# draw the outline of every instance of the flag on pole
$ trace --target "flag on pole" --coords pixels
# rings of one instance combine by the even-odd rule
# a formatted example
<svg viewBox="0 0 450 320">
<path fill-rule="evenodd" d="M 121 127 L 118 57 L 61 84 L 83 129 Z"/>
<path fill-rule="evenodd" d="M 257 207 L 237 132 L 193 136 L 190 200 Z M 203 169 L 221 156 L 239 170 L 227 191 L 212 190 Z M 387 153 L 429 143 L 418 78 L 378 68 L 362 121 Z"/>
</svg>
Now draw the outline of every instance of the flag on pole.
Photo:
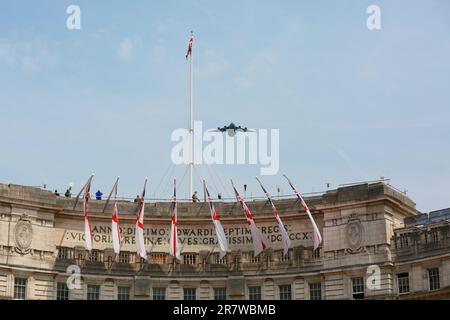
<svg viewBox="0 0 450 320">
<path fill-rule="evenodd" d="M 185 54 L 186 59 L 190 56 L 192 56 L 193 38 L 193 33 L 191 30 L 191 34 L 190 39 L 188 45 L 188 47 L 186 55 Z"/>
<path fill-rule="evenodd" d="M 90 197 L 90 192 L 91 182 L 93 178 L 94 175 L 91 175 L 86 183 L 84 187 L 84 199 L 83 203 L 84 219 L 84 231 L 86 247 L 90 252 L 92 249 L 92 245 L 93 239 L 92 234 L 92 230 L 90 222 L 88 218 L 88 204 Z"/>
<path fill-rule="evenodd" d="M 312 216 L 308 207 L 300 193 L 293 185 L 291 181 L 287 176 L 288 175 L 284 174 L 283 175 L 287 180 L 294 193 L 300 201 L 310 220 L 312 224 L 313 228 L 313 230 L 314 250 L 318 248 L 320 245 L 322 241 L 322 237 L 318 228 Z"/>
<path fill-rule="evenodd" d="M 217 213 L 213 203 L 209 192 L 207 188 L 205 180 L 203 180 L 205 195 L 208 203 L 211 216 L 215 229 L 219 246 L 220 250 L 220 258 L 222 259 L 226 254 L 228 250 L 228 242 L 223 228 L 221 224 L 219 216 Z"/>
<path fill-rule="evenodd" d="M 120 252 L 120 233 L 118 217 L 118 212 L 117 203 L 115 200 L 114 204 L 114 208 L 112 216 L 112 228 L 113 244 L 114 252 L 118 255 Z"/>
<path fill-rule="evenodd" d="M 112 232 L 113 244 L 114 252 L 117 254 L 121 253 L 120 252 L 120 233 L 118 217 L 117 198 L 117 192 L 119 177 L 118 177 L 113 187 L 112 192 L 113 194 L 114 192 L 114 204 L 112 216 Z"/>
<path fill-rule="evenodd" d="M 172 202 L 170 207 L 171 223 L 170 234 L 169 247 L 170 255 L 174 256 L 175 258 L 179 260 L 181 259 L 180 254 L 180 250 L 178 246 L 177 225 L 177 211 L 176 190 L 176 179 L 174 179 L 174 192 Z"/>
<path fill-rule="evenodd" d="M 146 177 L 144 184 L 144 186 L 140 201 L 139 209 L 136 223 L 135 232 L 135 238 L 137 246 L 137 251 L 142 259 L 147 259 L 147 255 L 145 247 L 144 239 L 143 235 L 144 223 L 144 218 L 145 198 L 145 194 L 147 182 L 147 178 Z"/>
<path fill-rule="evenodd" d="M 256 179 L 259 183 L 264 193 L 267 200 L 271 206 L 273 210 L 279 229 L 282 239 L 283 248 L 284 254 L 285 256 L 288 252 L 289 248 L 291 245 L 291 241 L 283 223 L 275 206 L 270 195 L 264 187 L 258 177 L 256 177 Z"/>
<path fill-rule="evenodd" d="M 241 206 L 244 211 L 252 237 L 254 246 L 254 256 L 258 255 L 267 248 L 267 244 L 268 242 L 257 227 L 252 215 L 250 211 L 245 202 L 245 200 L 239 193 L 235 187 L 232 178 L 231 183 L 234 190 L 236 196 L 237 202 L 239 202 Z"/>
</svg>

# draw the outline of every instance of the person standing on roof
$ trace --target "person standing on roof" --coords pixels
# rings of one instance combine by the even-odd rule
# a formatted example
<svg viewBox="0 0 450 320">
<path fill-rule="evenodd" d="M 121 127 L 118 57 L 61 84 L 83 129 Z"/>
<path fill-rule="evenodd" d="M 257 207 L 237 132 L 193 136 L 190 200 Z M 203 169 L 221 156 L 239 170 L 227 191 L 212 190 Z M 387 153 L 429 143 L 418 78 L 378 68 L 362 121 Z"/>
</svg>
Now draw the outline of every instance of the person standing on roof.
<svg viewBox="0 0 450 320">
<path fill-rule="evenodd" d="M 102 197 L 103 193 L 99 190 L 98 190 L 95 195 L 96 195 L 96 200 L 102 200 Z"/>
</svg>

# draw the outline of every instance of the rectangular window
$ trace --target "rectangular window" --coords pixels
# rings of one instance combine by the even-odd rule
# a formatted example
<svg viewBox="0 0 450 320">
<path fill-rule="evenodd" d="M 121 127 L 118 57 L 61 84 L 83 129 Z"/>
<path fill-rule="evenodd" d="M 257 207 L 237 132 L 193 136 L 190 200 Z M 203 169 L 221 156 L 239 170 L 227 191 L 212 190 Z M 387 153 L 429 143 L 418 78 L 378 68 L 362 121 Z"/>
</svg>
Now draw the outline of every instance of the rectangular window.
<svg viewBox="0 0 450 320">
<path fill-rule="evenodd" d="M 128 287 L 118 287 L 117 296 L 117 300 L 130 300 L 130 288 Z"/>
<path fill-rule="evenodd" d="M 251 263 L 259 263 L 261 262 L 260 255 L 256 256 L 255 257 L 253 253 L 249 253 L 248 256 L 248 261 Z"/>
<path fill-rule="evenodd" d="M 153 288 L 153 300 L 165 300 L 165 288 Z"/>
<path fill-rule="evenodd" d="M 321 283 L 311 283 L 309 284 L 310 294 L 310 300 L 321 300 L 322 298 L 322 296 Z"/>
<path fill-rule="evenodd" d="M 150 255 L 150 264 L 165 264 L 166 262 L 166 255 L 163 253 L 153 253 L 151 254 Z"/>
<path fill-rule="evenodd" d="M 408 238 L 408 234 L 403 234 L 401 235 L 400 236 L 400 248 L 407 248 L 409 245 Z"/>
<path fill-rule="evenodd" d="M 126 264 L 130 263 L 130 253 L 128 252 L 120 252 L 119 255 L 119 263 L 126 263 Z"/>
<path fill-rule="evenodd" d="M 226 288 L 214 288 L 214 300 L 226 300 L 227 298 L 226 292 Z"/>
<path fill-rule="evenodd" d="M 99 254 L 97 250 L 92 250 L 90 254 L 89 255 L 89 261 L 93 262 L 97 262 L 99 259 Z"/>
<path fill-rule="evenodd" d="M 26 295 L 27 279 L 21 278 L 15 278 L 14 281 L 14 299 L 22 299 L 20 300 L 26 299 Z"/>
<path fill-rule="evenodd" d="M 56 299 L 59 300 L 69 300 L 69 290 L 67 286 L 66 282 L 58 282 L 57 285 L 57 294 Z"/>
<path fill-rule="evenodd" d="M 320 259 L 320 248 L 318 248 L 314 250 L 313 248 L 312 252 L 311 257 L 313 259 Z"/>
<path fill-rule="evenodd" d="M 58 251 L 58 259 L 60 259 L 64 260 L 68 259 L 68 249 L 63 247 L 60 247 Z"/>
<path fill-rule="evenodd" d="M 428 269 L 429 287 L 430 291 L 436 290 L 440 289 L 439 269 L 440 268 L 431 268 L 433 269 Z"/>
<path fill-rule="evenodd" d="M 359 278 L 352 278 L 352 287 L 353 299 L 364 299 L 364 279 L 361 277 L 357 277 Z"/>
<path fill-rule="evenodd" d="M 214 257 L 214 264 L 218 264 L 225 265 L 227 264 L 227 255 L 226 255 L 222 258 L 221 259 L 219 254 L 216 254 Z"/>
<path fill-rule="evenodd" d="M 409 274 L 407 273 L 401 273 L 397 275 L 398 280 L 398 284 L 399 294 L 408 294 L 410 289 L 409 288 Z"/>
<path fill-rule="evenodd" d="M 261 300 L 261 287 L 258 286 L 248 287 L 249 293 L 249 300 Z"/>
<path fill-rule="evenodd" d="M 184 288 L 184 300 L 196 300 L 196 288 Z"/>
<path fill-rule="evenodd" d="M 100 286 L 96 285 L 88 285 L 87 290 L 87 300 L 99 300 L 100 298 Z"/>
<path fill-rule="evenodd" d="M 284 251 L 280 251 L 279 260 L 281 262 L 290 261 L 291 259 L 290 260 L 291 254 L 291 250 L 289 250 L 285 256 Z"/>
<path fill-rule="evenodd" d="M 189 265 L 195 265 L 196 263 L 196 254 L 184 254 L 183 257 L 183 263 Z"/>
<path fill-rule="evenodd" d="M 279 288 L 280 300 L 292 300 L 292 298 L 291 285 L 280 285 Z"/>
</svg>

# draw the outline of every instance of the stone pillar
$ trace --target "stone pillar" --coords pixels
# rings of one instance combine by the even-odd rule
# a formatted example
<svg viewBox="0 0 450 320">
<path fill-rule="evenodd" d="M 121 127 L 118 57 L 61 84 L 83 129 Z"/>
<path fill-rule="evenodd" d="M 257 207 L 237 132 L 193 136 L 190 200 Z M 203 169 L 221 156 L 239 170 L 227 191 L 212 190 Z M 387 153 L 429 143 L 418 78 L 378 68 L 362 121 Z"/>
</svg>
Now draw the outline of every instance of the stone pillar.
<svg viewBox="0 0 450 320">
<path fill-rule="evenodd" d="M 75 246 L 74 249 L 74 258 L 76 261 L 77 265 L 82 266 L 88 258 L 88 254 L 86 249 L 82 246 Z"/>
<path fill-rule="evenodd" d="M 116 300 L 117 298 L 116 287 L 115 289 L 114 281 L 111 279 L 106 279 L 104 283 L 101 286 L 101 295 L 100 299 L 103 300 Z"/>
<path fill-rule="evenodd" d="M 444 260 L 442 266 L 441 271 L 442 269 L 441 282 L 441 288 L 450 287 L 450 260 Z"/>
<path fill-rule="evenodd" d="M 87 288 L 85 284 L 83 279 L 81 277 L 80 282 L 80 288 L 78 289 L 69 290 L 69 300 L 84 300 L 85 298 L 84 292 L 88 289 Z"/>
<path fill-rule="evenodd" d="M 53 277 L 42 274 L 37 274 L 32 278 L 34 278 L 34 282 L 33 299 L 44 300 L 50 300 L 54 299 L 55 296 L 56 298 L 55 290 L 56 292 L 56 286 L 53 280 Z M 31 286 L 30 289 L 31 291 Z"/>
<path fill-rule="evenodd" d="M 211 300 L 212 298 L 212 294 L 210 285 L 209 281 L 204 280 L 200 282 L 199 293 L 199 300 Z"/>
<path fill-rule="evenodd" d="M 115 261 L 116 256 L 113 249 L 111 248 L 106 248 L 103 253 L 103 261 L 106 269 L 109 270 L 111 269 Z"/>
<path fill-rule="evenodd" d="M 294 300 L 305 300 L 305 294 L 304 292 L 305 282 L 303 278 L 297 278 L 294 280 L 293 287 L 293 294 L 292 296 Z"/>
<path fill-rule="evenodd" d="M 232 251 L 229 256 L 231 259 L 231 267 L 232 271 L 237 272 L 239 272 L 241 269 L 241 252 L 239 251 Z"/>
<path fill-rule="evenodd" d="M 327 300 L 331 300 L 344 299 L 344 282 L 343 275 L 340 273 L 336 273 L 332 274 L 327 274 L 325 275 L 324 296 Z"/>
<path fill-rule="evenodd" d="M 199 253 L 199 259 L 198 264 L 203 272 L 207 270 L 207 265 L 209 262 L 209 258 L 208 260 L 209 254 L 210 252 L 207 250 L 200 250 Z"/>
<path fill-rule="evenodd" d="M 0 273 L 0 298 L 10 298 L 8 290 L 8 279 L 10 278 L 8 274 L 4 273 Z"/>
<path fill-rule="evenodd" d="M 275 288 L 273 279 L 269 278 L 264 280 L 262 291 L 262 299 L 265 300 L 272 300 L 276 299 L 275 296 Z"/>
<path fill-rule="evenodd" d="M 175 281 L 171 281 L 168 288 L 167 300 L 183 300 L 183 294 L 181 286 L 180 287 L 179 282 L 174 280 Z"/>
<path fill-rule="evenodd" d="M 411 289 L 410 287 L 411 292 L 418 292 L 426 290 L 426 285 L 427 281 L 426 277 L 425 272 L 421 266 L 419 265 L 413 265 L 411 269 L 410 279 Z"/>
</svg>

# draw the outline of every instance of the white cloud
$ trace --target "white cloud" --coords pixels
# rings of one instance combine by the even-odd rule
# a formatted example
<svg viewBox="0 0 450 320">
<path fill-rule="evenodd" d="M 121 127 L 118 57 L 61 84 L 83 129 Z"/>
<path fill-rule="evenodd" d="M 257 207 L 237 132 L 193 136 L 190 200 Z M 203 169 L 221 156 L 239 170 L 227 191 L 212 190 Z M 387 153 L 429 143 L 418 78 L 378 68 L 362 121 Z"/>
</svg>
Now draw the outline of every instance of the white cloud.
<svg viewBox="0 0 450 320">
<path fill-rule="evenodd" d="M 131 60 L 134 46 L 134 44 L 132 40 L 128 38 L 125 39 L 121 41 L 117 50 L 117 55 L 119 59 L 123 61 L 127 61 Z"/>
<path fill-rule="evenodd" d="M 5 39 L 0 39 L 0 65 L 8 68 L 17 69 L 26 72 L 34 72 L 48 69 L 57 65 L 60 61 L 59 57 L 54 53 L 49 50 L 48 46 L 43 43 L 39 40 L 35 39 L 28 41 L 13 41 Z"/>
</svg>

